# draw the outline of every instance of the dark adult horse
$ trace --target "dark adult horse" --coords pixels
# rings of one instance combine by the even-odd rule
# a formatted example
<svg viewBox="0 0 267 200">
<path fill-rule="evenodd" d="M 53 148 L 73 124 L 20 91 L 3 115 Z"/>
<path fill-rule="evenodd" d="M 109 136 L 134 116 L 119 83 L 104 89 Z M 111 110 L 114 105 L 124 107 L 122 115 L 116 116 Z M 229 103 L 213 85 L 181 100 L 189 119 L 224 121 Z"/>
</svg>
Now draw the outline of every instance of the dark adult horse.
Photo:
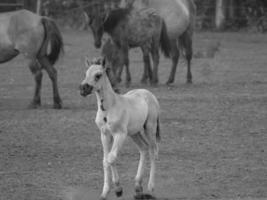
<svg viewBox="0 0 267 200">
<path fill-rule="evenodd" d="M 53 88 L 54 108 L 60 109 L 62 106 L 62 102 L 58 92 L 57 77 L 57 72 L 53 65 L 58 60 L 60 53 L 63 49 L 63 43 L 62 36 L 54 21 L 48 18 L 40 16 L 26 10 L 20 10 L 18 11 L 8 12 L 0 14 L 0 63 L 8 62 L 19 54 L 23 54 L 26 58 L 30 60 L 29 68 L 35 77 L 35 81 L 36 83 L 34 96 L 30 106 L 34 108 L 41 105 L 41 99 L 40 94 L 42 78 L 42 69 L 46 70 L 52 82 Z"/>
<path fill-rule="evenodd" d="M 194 25 L 194 21 L 196 12 L 196 8 L 193 0 L 121 0 L 121 7 L 133 7 L 136 9 L 147 7 L 156 9 L 164 20 L 166 24 L 168 33 L 171 43 L 172 68 L 167 84 L 173 83 L 175 78 L 176 69 L 178 62 L 180 53 L 184 53 L 187 61 L 187 82 L 192 83 L 191 65 L 192 53 L 193 55 L 192 48 L 192 40 Z"/>
<path fill-rule="evenodd" d="M 146 82 L 146 79 L 149 78 L 152 84 L 158 82 L 158 78 L 157 74 L 159 61 L 159 48 L 161 48 L 165 56 L 169 57 L 170 51 L 170 45 L 166 27 L 164 20 L 161 18 L 156 10 L 152 8 L 144 8 L 136 10 L 129 8 L 118 9 L 112 9 L 108 11 L 102 11 L 99 9 L 91 10 L 89 17 L 89 24 L 92 30 L 95 42 L 95 45 L 98 49 L 101 45 L 101 40 L 104 32 L 108 33 L 117 47 L 118 49 L 118 53 L 121 54 L 124 60 L 123 64 L 126 66 L 127 84 L 128 85 L 131 79 L 129 69 L 129 61 L 128 54 L 129 48 L 137 47 L 141 47 L 143 54 L 144 66 L 144 72 L 142 82 Z M 153 74 L 152 72 L 150 64 L 150 54 L 153 61 Z M 121 66 L 119 72 L 116 76 L 120 78 L 122 68 Z M 97 5 L 101 8 L 101 6 Z"/>
</svg>

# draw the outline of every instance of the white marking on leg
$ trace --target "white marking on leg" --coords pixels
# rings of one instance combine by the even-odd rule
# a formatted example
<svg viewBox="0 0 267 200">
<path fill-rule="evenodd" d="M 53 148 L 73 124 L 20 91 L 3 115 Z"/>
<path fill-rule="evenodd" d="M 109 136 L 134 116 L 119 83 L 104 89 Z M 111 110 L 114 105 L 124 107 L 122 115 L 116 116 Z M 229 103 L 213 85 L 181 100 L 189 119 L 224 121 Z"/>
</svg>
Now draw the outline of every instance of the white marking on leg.
<svg viewBox="0 0 267 200">
<path fill-rule="evenodd" d="M 137 173 L 135 179 L 136 183 L 140 185 L 142 181 L 144 173 L 145 161 L 146 156 L 146 152 L 144 151 L 140 151 L 140 159 L 139 161 Z"/>
<path fill-rule="evenodd" d="M 141 190 L 142 186 L 142 181 L 144 173 L 145 164 L 146 154 L 146 149 L 148 146 L 148 144 L 144 139 L 140 133 L 136 133 L 138 134 L 134 135 L 131 137 L 134 142 L 137 146 L 138 149 L 140 153 L 140 159 L 139 161 L 137 173 L 135 179 L 135 184 L 136 190 Z M 138 191 L 136 192 L 140 192 L 142 191 Z"/>
<path fill-rule="evenodd" d="M 123 133 L 117 133 L 112 137 L 114 137 L 113 140 L 113 144 L 111 150 L 108 154 L 107 157 L 107 161 L 110 165 L 114 164 L 115 160 L 116 161 L 118 154 L 118 153 L 122 146 L 126 138 L 127 134 Z"/>
<path fill-rule="evenodd" d="M 109 167 L 109 163 L 107 162 L 107 158 L 108 152 L 110 141 L 110 137 L 106 135 L 103 133 L 101 133 L 101 139 L 103 147 L 103 163 L 104 179 L 104 183 L 102 192 L 101 197 L 105 199 L 110 190 L 110 183 L 109 176 L 110 178 Z"/>
<path fill-rule="evenodd" d="M 148 185 L 148 190 L 149 192 L 153 192 L 154 191 L 155 179 L 155 172 L 156 168 L 155 159 L 155 152 L 154 148 L 150 148 L 149 150 L 150 160 L 150 173 Z"/>
<path fill-rule="evenodd" d="M 118 172 L 116 166 L 112 165 L 109 167 L 111 167 L 112 177 L 112 181 L 115 185 L 119 183 L 119 177 Z"/>
</svg>

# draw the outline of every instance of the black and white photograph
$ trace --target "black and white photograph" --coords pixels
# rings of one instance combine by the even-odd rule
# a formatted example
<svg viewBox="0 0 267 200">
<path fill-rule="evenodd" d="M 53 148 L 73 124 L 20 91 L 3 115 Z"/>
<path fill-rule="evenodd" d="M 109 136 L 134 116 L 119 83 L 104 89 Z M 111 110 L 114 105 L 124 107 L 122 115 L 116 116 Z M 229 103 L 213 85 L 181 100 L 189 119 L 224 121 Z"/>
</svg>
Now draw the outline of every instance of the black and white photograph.
<svg viewBox="0 0 267 200">
<path fill-rule="evenodd" d="M 0 0 L 0 200 L 267 200 L 267 0 Z"/>
</svg>

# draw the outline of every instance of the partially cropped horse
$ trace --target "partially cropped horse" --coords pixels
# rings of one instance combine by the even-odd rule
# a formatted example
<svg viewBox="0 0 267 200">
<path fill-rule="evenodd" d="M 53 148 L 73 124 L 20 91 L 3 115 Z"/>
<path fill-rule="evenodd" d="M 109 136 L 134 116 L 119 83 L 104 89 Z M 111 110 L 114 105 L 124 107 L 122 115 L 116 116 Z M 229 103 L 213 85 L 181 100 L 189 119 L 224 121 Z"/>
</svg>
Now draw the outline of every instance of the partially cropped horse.
<svg viewBox="0 0 267 200">
<path fill-rule="evenodd" d="M 129 71 L 129 60 L 128 56 L 129 48 L 137 47 L 141 47 L 143 54 L 144 68 L 144 72 L 142 82 L 146 82 L 147 78 L 149 78 L 151 83 L 158 83 L 158 76 L 157 76 L 159 61 L 159 49 L 160 46 L 165 56 L 169 56 L 170 49 L 170 45 L 166 27 L 164 20 L 161 18 L 156 10 L 151 8 L 146 8 L 137 10 L 129 8 L 121 8 L 119 9 L 114 9 L 106 13 L 95 13 L 94 17 L 90 17 L 90 26 L 92 30 L 95 42 L 95 45 L 98 49 L 101 45 L 101 40 L 104 32 L 110 35 L 115 44 L 119 49 L 123 57 L 126 68 L 127 75 L 126 82 L 127 86 L 130 82 L 131 78 Z M 150 54 L 153 61 L 153 75 L 151 69 L 150 62 Z M 119 78 L 122 70 L 121 67 L 117 75 Z"/>
<path fill-rule="evenodd" d="M 29 68 L 35 77 L 35 81 L 36 83 L 34 96 L 30 106 L 34 108 L 41 105 L 41 99 L 40 94 L 42 78 L 42 69 L 46 70 L 52 82 L 53 88 L 54 108 L 62 108 L 62 102 L 58 92 L 57 77 L 57 72 L 53 65 L 58 60 L 60 53 L 63 49 L 63 43 L 62 36 L 55 22 L 48 18 L 39 16 L 27 10 L 19 10 L 0 14 L 0 63 L 8 62 L 19 54 L 23 54 L 26 58 L 30 60 Z"/>
<path fill-rule="evenodd" d="M 85 63 L 88 68 L 85 79 L 82 82 L 80 86 L 80 93 L 84 97 L 95 92 L 97 99 L 98 109 L 95 121 L 101 133 L 101 139 L 103 147 L 104 184 L 101 196 L 101 199 L 105 199 L 110 190 L 110 170 L 112 175 L 112 180 L 115 185 L 117 197 L 122 195 L 122 188 L 120 184 L 118 173 L 116 167 L 117 156 L 122 147 L 127 135 L 131 138 L 138 147 L 140 154 L 140 159 L 136 177 L 135 178 L 135 186 L 136 194 L 140 200 L 144 196 L 143 192 L 142 183 L 146 158 L 146 151 L 149 151 L 150 161 L 151 166 L 150 171 L 150 175 L 148 185 L 148 191 L 152 193 L 155 185 L 155 162 L 158 152 L 158 143 L 160 139 L 159 104 L 155 96 L 147 90 L 143 89 L 138 89 L 132 90 L 123 95 L 116 94 L 112 89 L 107 73 L 108 68 L 106 67 L 103 60 L 96 60 L 91 63 L 87 58 Z"/>
<path fill-rule="evenodd" d="M 187 61 L 187 82 L 192 83 L 191 63 L 192 55 L 193 55 L 192 48 L 192 40 L 196 10 L 193 0 L 121 0 L 121 7 L 131 7 L 137 9 L 147 8 L 152 8 L 156 9 L 164 20 L 166 24 L 168 33 L 171 43 L 172 68 L 167 84 L 173 83 L 175 79 L 176 69 L 178 62 L 180 53 L 184 53 Z"/>
</svg>

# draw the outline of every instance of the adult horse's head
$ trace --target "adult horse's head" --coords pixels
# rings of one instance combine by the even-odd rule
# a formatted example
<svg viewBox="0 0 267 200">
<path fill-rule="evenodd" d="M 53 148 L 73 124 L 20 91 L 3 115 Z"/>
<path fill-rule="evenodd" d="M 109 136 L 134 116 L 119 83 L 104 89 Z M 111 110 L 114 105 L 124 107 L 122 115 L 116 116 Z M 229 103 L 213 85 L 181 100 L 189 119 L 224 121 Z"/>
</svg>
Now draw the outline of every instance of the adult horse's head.
<svg viewBox="0 0 267 200">
<path fill-rule="evenodd" d="M 94 39 L 94 44 L 96 48 L 100 48 L 102 43 L 102 38 L 104 31 L 103 27 L 104 17 L 100 16 L 94 16 L 89 19 L 89 25 L 92 31 Z"/>
<path fill-rule="evenodd" d="M 109 5 L 104 1 L 99 0 L 99 1 L 94 2 L 90 7 L 85 8 L 85 11 L 88 17 L 88 22 L 90 27 L 93 34 L 94 40 L 94 44 L 96 48 L 100 48 L 102 43 L 103 42 L 101 42 L 104 31 L 104 22 L 109 11 L 111 9 Z"/>
</svg>

